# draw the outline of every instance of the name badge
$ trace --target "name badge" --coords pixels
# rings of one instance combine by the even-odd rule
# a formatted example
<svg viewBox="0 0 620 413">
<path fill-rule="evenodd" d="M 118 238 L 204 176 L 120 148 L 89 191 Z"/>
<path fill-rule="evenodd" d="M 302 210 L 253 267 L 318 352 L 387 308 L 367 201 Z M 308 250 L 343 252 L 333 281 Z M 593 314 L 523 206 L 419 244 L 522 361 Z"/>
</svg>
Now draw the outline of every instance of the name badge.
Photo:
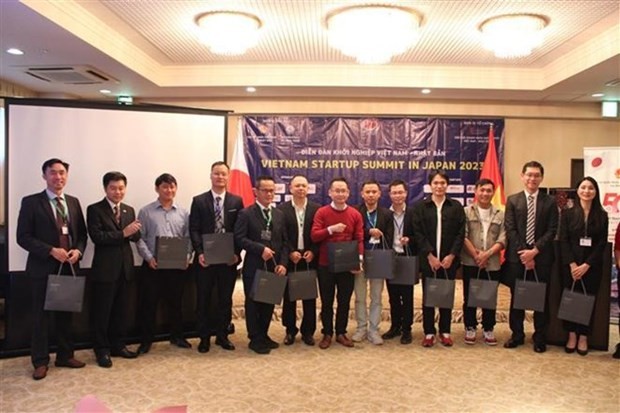
<svg viewBox="0 0 620 413">
<path fill-rule="evenodd" d="M 261 240 L 266 241 L 271 241 L 271 236 L 272 238 L 271 231 L 269 230 L 262 230 L 261 233 Z"/>
<path fill-rule="evenodd" d="M 67 225 L 63 225 L 61 229 L 62 235 L 69 235 L 69 230 Z"/>
<path fill-rule="evenodd" d="M 592 245 L 592 239 L 589 237 L 583 237 L 581 238 L 580 239 L 580 243 L 579 245 L 583 247 L 591 247 Z"/>
<path fill-rule="evenodd" d="M 379 238 L 371 237 L 369 241 L 370 244 L 378 244 L 380 243 L 380 239 Z"/>
</svg>

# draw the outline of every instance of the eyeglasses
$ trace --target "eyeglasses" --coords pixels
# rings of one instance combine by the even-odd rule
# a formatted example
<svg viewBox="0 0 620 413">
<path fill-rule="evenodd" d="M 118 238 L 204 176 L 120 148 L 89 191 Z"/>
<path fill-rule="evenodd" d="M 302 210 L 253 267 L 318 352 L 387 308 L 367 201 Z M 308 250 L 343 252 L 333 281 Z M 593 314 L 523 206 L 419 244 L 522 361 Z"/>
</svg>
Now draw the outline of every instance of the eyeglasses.
<svg viewBox="0 0 620 413">
<path fill-rule="evenodd" d="M 523 175 L 527 178 L 533 179 L 537 179 L 542 178 L 542 174 L 538 173 L 528 173 Z"/>
<path fill-rule="evenodd" d="M 266 194 L 271 194 L 275 193 L 275 189 L 271 189 L 259 188 L 258 191 L 259 191 Z"/>
</svg>

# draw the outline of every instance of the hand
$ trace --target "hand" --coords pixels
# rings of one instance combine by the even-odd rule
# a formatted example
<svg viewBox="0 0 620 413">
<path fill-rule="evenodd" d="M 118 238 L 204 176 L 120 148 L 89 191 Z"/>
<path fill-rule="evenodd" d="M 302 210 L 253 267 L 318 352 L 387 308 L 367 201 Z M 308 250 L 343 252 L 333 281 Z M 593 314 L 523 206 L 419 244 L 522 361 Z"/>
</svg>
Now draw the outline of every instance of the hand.
<svg viewBox="0 0 620 413">
<path fill-rule="evenodd" d="M 382 231 L 377 228 L 371 228 L 369 231 L 369 235 L 373 238 L 379 239 L 384 236 L 383 235 Z"/>
<path fill-rule="evenodd" d="M 203 267 L 207 267 L 208 265 L 205 259 L 204 254 L 205 253 L 201 254 L 198 257 L 199 264 Z"/>
<path fill-rule="evenodd" d="M 408 245 L 410 241 L 409 237 L 404 236 L 400 238 L 400 243 L 403 247 L 404 246 Z"/>
<path fill-rule="evenodd" d="M 53 258 L 62 263 L 66 262 L 69 258 L 69 254 L 65 249 L 61 248 L 53 248 L 50 250 L 50 254 Z"/>
<path fill-rule="evenodd" d="M 488 251 L 484 251 L 482 252 L 478 251 L 478 255 L 475 259 L 475 261 L 479 268 L 486 268 L 489 259 L 491 255 Z"/>
<path fill-rule="evenodd" d="M 339 223 L 328 227 L 331 233 L 341 233 L 345 230 L 346 226 L 347 225 L 343 223 Z"/>
<path fill-rule="evenodd" d="M 534 259 L 538 253 L 538 250 L 535 248 L 531 249 L 526 249 L 518 251 L 518 254 L 522 263 L 522 264 L 526 265 L 526 262 L 530 261 L 534 261 Z"/>
<path fill-rule="evenodd" d="M 231 265 L 235 265 L 240 262 L 240 257 L 236 254 L 234 254 L 232 261 L 230 264 Z"/>
<path fill-rule="evenodd" d="M 453 262 L 455 257 L 453 254 L 449 254 L 442 260 L 441 261 L 441 267 L 443 267 L 445 269 L 449 269 L 451 266 Z"/>
<path fill-rule="evenodd" d="M 151 269 L 156 270 L 157 268 L 157 262 L 155 258 L 151 258 L 148 262 L 148 265 Z"/>
<path fill-rule="evenodd" d="M 275 252 L 271 249 L 267 247 L 265 247 L 261 255 L 261 256 L 264 261 L 268 261 L 274 258 L 275 254 Z"/>
<path fill-rule="evenodd" d="M 81 256 L 81 255 L 80 251 L 76 249 L 73 249 L 68 252 L 68 262 L 72 265 L 78 262 Z"/>
<path fill-rule="evenodd" d="M 314 255 L 312 251 L 306 250 L 308 251 L 305 251 L 302 257 L 307 263 L 309 263 L 313 261 L 314 257 Z"/>
<path fill-rule="evenodd" d="M 585 274 L 586 274 L 590 267 L 586 262 L 578 266 L 576 264 L 574 269 L 571 269 L 571 273 L 573 280 L 578 280 L 582 279 Z"/>
<path fill-rule="evenodd" d="M 141 227 L 141 223 L 137 220 L 135 220 L 124 228 L 123 230 L 123 234 L 124 238 L 130 237 L 139 231 L 140 231 Z"/>
<path fill-rule="evenodd" d="M 294 251 L 289 254 L 289 258 L 294 264 L 298 264 L 298 263 L 302 258 L 302 254 L 298 251 Z"/>
<path fill-rule="evenodd" d="M 353 275 L 360 275 L 362 274 L 364 270 L 363 265 L 363 261 L 360 261 L 359 268 L 358 270 L 354 270 L 350 271 Z"/>
<path fill-rule="evenodd" d="M 287 271 L 286 267 L 282 265 L 277 265 L 274 270 L 275 274 L 279 276 L 285 276 Z"/>
<path fill-rule="evenodd" d="M 428 257 L 427 257 L 429 265 L 433 271 L 437 271 L 442 265 L 440 260 L 435 256 L 431 253 L 429 253 Z"/>
<path fill-rule="evenodd" d="M 524 264 L 525 269 L 529 271 L 530 270 L 534 270 L 535 268 L 535 262 L 536 261 L 532 260 Z"/>
</svg>

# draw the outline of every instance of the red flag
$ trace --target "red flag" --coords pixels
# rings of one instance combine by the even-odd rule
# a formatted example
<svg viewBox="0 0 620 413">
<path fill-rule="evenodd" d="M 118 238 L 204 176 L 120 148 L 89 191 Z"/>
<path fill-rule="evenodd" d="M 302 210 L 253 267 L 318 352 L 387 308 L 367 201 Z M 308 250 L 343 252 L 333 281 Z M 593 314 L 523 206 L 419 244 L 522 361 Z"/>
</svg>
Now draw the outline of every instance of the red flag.
<svg viewBox="0 0 620 413">
<path fill-rule="evenodd" d="M 245 207 L 250 206 L 255 200 L 246 160 L 245 158 L 244 143 L 242 128 L 242 119 L 240 119 L 238 123 L 238 131 L 234 150 L 232 160 L 231 170 L 229 184 L 229 188 L 230 192 L 241 196 Z"/>
<path fill-rule="evenodd" d="M 495 191 L 492 199 L 491 204 L 503 211 L 505 208 L 506 200 L 504 188 L 499 166 L 498 158 L 495 147 L 495 143 L 493 125 L 491 125 L 489 132 L 489 140 L 488 147 L 480 177 L 489 179 L 493 181 L 495 185 Z"/>
</svg>

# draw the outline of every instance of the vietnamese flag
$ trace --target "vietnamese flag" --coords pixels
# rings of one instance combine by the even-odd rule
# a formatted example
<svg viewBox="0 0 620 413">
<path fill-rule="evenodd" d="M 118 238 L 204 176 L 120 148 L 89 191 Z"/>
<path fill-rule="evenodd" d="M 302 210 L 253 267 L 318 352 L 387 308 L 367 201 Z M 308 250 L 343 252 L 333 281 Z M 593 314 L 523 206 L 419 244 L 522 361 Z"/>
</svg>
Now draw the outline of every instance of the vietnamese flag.
<svg viewBox="0 0 620 413">
<path fill-rule="evenodd" d="M 506 200 L 505 193 L 495 146 L 493 125 L 491 125 L 489 132 L 489 142 L 480 178 L 486 178 L 492 180 L 495 185 L 495 192 L 491 201 L 491 204 L 503 211 L 505 210 Z"/>
<path fill-rule="evenodd" d="M 237 136 L 232 159 L 231 170 L 229 182 L 229 191 L 242 197 L 244 206 L 247 207 L 253 204 L 255 200 L 253 189 L 245 156 L 242 123 L 242 119 L 239 119 Z"/>
</svg>

